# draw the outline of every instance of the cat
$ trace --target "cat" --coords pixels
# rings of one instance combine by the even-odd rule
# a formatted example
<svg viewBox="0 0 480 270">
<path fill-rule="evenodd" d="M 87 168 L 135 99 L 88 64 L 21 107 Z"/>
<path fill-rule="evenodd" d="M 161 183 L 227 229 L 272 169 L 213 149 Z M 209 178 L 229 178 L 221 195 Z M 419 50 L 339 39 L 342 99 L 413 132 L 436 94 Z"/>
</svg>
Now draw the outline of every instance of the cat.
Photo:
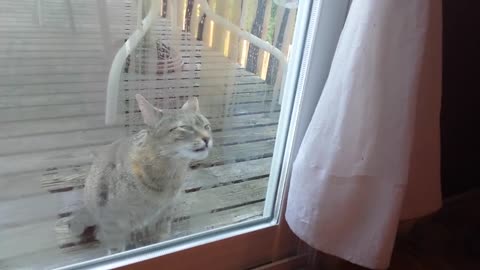
<svg viewBox="0 0 480 270">
<path fill-rule="evenodd" d="M 152 243 L 168 237 L 170 233 L 172 207 L 175 199 L 181 190 L 189 165 L 192 161 L 205 159 L 213 145 L 212 133 L 209 121 L 199 111 L 199 106 L 197 98 L 189 98 L 180 110 L 161 110 L 153 106 L 142 96 L 137 93 L 136 97 L 146 128 L 131 136 L 114 142 L 98 153 L 93 163 L 85 183 L 84 196 L 85 209 L 76 214 L 79 220 L 71 219 L 69 223 L 70 229 L 78 234 L 82 232 L 86 226 L 95 224 L 97 239 L 107 247 L 109 254 L 120 252 L 125 250 L 129 244 L 131 234 L 138 231 L 146 232 L 149 238 L 146 243 Z"/>
</svg>

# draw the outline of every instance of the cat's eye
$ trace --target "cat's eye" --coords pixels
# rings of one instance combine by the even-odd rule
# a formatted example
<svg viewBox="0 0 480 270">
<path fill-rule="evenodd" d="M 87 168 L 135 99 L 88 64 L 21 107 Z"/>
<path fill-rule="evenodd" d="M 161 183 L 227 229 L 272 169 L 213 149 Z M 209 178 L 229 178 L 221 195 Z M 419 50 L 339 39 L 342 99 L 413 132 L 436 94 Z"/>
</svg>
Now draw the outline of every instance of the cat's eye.
<svg viewBox="0 0 480 270">
<path fill-rule="evenodd" d="M 208 130 L 212 129 L 211 128 L 210 124 L 206 124 L 204 127 L 204 129 Z"/>
<path fill-rule="evenodd" d="M 183 125 L 179 125 L 181 126 L 177 126 L 170 129 L 170 132 L 172 132 L 176 130 L 189 131 L 191 131 L 193 128 L 191 126 Z"/>
</svg>

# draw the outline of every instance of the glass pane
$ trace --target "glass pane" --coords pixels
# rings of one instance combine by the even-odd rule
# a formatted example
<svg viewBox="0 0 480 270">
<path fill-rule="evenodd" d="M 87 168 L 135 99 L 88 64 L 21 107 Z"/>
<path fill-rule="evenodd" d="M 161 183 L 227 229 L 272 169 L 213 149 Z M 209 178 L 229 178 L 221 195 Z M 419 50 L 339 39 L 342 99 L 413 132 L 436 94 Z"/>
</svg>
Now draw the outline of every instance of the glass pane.
<svg viewBox="0 0 480 270">
<path fill-rule="evenodd" d="M 272 162 L 283 153 L 273 153 L 282 105 L 284 70 L 292 39 L 297 10 L 278 6 L 271 0 L 209 0 L 207 5 L 195 5 L 193 0 L 169 1 L 94 0 L 2 0 L 0 7 L 0 269 L 50 268 L 72 264 L 159 242 L 272 215 L 265 207 L 267 188 L 277 180 L 270 178 Z M 230 27 L 214 16 L 207 16 L 209 4 L 211 10 L 234 25 Z M 259 43 L 239 32 L 246 31 L 263 40 Z"/>
</svg>

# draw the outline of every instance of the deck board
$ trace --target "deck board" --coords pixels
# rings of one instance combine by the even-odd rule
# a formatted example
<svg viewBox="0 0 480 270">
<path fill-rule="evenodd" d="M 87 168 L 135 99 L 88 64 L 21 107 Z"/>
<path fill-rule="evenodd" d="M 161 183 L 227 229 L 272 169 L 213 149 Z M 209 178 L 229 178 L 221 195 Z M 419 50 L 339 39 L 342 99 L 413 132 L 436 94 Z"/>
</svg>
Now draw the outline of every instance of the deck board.
<svg viewBox="0 0 480 270">
<path fill-rule="evenodd" d="M 125 128 L 121 127 L 108 128 L 85 130 L 81 130 L 69 132 L 48 134 L 42 135 L 23 137 L 13 137 L 4 139 L 0 139 L 0 149 L 2 149 L 0 156 L 5 156 L 22 153 L 33 153 L 48 150 L 65 148 L 88 145 L 92 145 L 107 144 L 112 142 L 117 139 L 119 134 L 125 134 Z M 230 144 L 237 143 L 241 140 L 245 141 L 260 140 L 275 137 L 275 127 L 267 126 L 265 127 L 256 127 L 248 129 L 248 134 L 238 139 L 238 130 L 232 130 L 216 132 L 212 135 L 217 145 Z"/>
<path fill-rule="evenodd" d="M 25 96 L 48 95 L 53 95 L 71 93 L 101 92 L 104 93 L 107 85 L 105 81 L 97 82 L 86 81 L 88 82 L 68 83 L 52 83 L 32 85 L 33 84 L 28 84 L 12 86 L 0 86 L 0 96 Z M 258 81 L 254 81 L 253 83 L 237 84 L 233 86 L 233 92 L 246 93 L 256 92 L 260 90 L 271 91 L 272 87 L 264 84 Z M 206 84 L 195 86 L 196 90 L 208 93 L 213 90 L 225 89 L 225 86 L 217 84 Z M 140 90 L 149 86 L 154 90 L 163 89 L 170 84 L 161 85 L 156 83 L 151 85 L 132 85 L 133 88 Z"/>
<path fill-rule="evenodd" d="M 105 92 L 100 91 L 95 92 L 71 93 L 64 93 L 53 95 L 30 95 L 26 99 L 25 96 L 5 96 L 0 99 L 0 109 L 9 108 L 29 107 L 51 105 L 57 105 L 80 104 L 96 102 L 105 102 L 106 98 Z M 271 99 L 271 91 L 263 91 L 248 93 L 240 93 L 233 91 L 232 95 L 235 95 L 235 103 L 246 103 L 254 101 L 258 101 L 264 96 L 265 96 Z M 216 88 L 210 88 L 205 91 L 195 89 L 196 91 L 203 99 L 225 96 L 225 93 L 219 93 Z M 172 93 L 176 96 L 184 95 L 187 96 L 191 94 L 192 90 L 190 89 L 177 89 Z M 259 99 L 254 100 L 254 96 Z"/>
<path fill-rule="evenodd" d="M 35 75 L 32 74 L 28 75 L 21 75 L 7 76 L 0 82 L 0 86 L 8 86 L 32 84 L 66 83 L 70 83 L 90 81 L 105 81 L 108 76 L 108 72 L 92 72 L 90 73 L 61 74 Z M 243 77 L 256 77 L 251 74 L 246 73 L 244 70 L 233 67 L 231 68 L 226 67 L 225 71 L 217 70 L 195 70 L 197 69 L 189 70 L 183 70 L 177 73 L 171 73 L 159 76 L 156 80 L 160 80 L 164 78 L 166 80 L 181 78 L 190 79 L 192 82 L 198 80 L 201 75 L 203 80 L 203 78 L 230 78 L 237 80 Z M 128 80 L 133 84 L 141 80 L 148 80 L 153 81 L 155 77 L 153 75 L 143 76 L 138 76 L 132 74 L 124 77 L 123 80 Z M 252 81 L 259 81 L 252 78 Z M 174 86 L 171 82 L 170 85 Z"/>
<path fill-rule="evenodd" d="M 83 130 L 100 129 L 105 127 L 105 118 L 103 114 L 98 114 L 91 116 L 65 117 L 58 118 L 22 121 L 20 125 L 17 121 L 4 123 L 0 124 L 0 138 L 7 138 L 21 136 L 33 136 L 69 132 Z M 261 113 L 222 118 L 215 122 L 220 126 L 224 126 L 224 123 L 228 123 L 228 126 L 233 129 L 247 128 L 251 126 L 274 125 L 278 122 L 278 112 L 267 114 L 261 112 Z"/>
<path fill-rule="evenodd" d="M 0 190 L 8 190 L 8 192 L 0 192 L 0 204 L 3 202 L 11 201 L 48 193 L 49 191 L 43 187 L 42 182 L 37 180 L 42 177 L 41 172 L 36 171 L 36 172 L 18 174 L 14 175 L 0 177 Z"/>
<path fill-rule="evenodd" d="M 211 214 L 212 210 L 231 207 L 244 204 L 247 202 L 256 202 L 263 199 L 267 184 L 266 178 L 262 178 L 228 186 L 217 187 L 215 191 L 220 196 L 212 196 L 212 192 L 208 190 L 203 190 L 196 192 L 188 193 L 181 195 L 179 199 L 181 202 L 178 206 L 177 217 L 181 217 L 186 216 L 195 218 L 195 216 Z M 20 211 L 20 214 L 47 215 L 48 220 L 41 220 L 36 223 L 34 219 L 24 220 L 25 226 L 11 226 L 7 229 L 3 228 L 0 232 L 1 239 L 9 239 L 9 241 L 4 241 L 0 242 L 0 249 L 2 252 L 0 255 L 0 260 L 6 258 L 15 256 L 37 250 L 52 248 L 58 245 L 53 239 L 57 238 L 54 229 L 56 211 L 49 209 L 48 213 L 41 208 L 34 213 L 32 209 L 28 212 Z M 11 248 L 22 240 L 23 244 L 37 235 L 41 237 L 35 237 L 36 241 L 33 241 L 27 249 L 23 248 Z M 38 197 L 32 203 L 56 203 L 50 197 L 45 196 Z M 256 215 L 260 214 L 257 211 Z"/>
<path fill-rule="evenodd" d="M 264 178 L 268 175 L 271 158 L 262 158 L 264 159 L 252 160 L 193 170 L 188 174 L 184 188 L 185 192 L 188 194 L 201 191 L 206 194 L 210 193 L 209 189 L 222 187 L 229 190 L 229 185 L 234 185 L 244 182 L 252 181 L 260 177 Z M 69 212 L 65 209 L 63 198 L 75 197 L 76 191 L 68 191 L 52 194 L 44 192 L 26 197 L 19 197 L 24 194 L 10 194 L 21 198 L 3 201 L 0 205 L 0 212 L 2 216 L 8 216 L 9 219 L 0 220 L 0 231 L 6 228 L 12 228 L 26 224 L 37 223 L 44 220 L 53 219 L 59 214 Z M 43 181 L 45 190 L 49 190 L 52 192 L 69 187 L 81 187 L 84 182 L 88 166 L 83 166 L 78 170 L 72 171 L 64 170 L 45 175 Z M 212 211 L 211 207 L 223 208 L 216 203 L 207 207 L 203 207 L 201 211 Z M 34 181 L 40 182 L 40 179 L 26 179 L 22 176 L 21 182 Z M 218 199 L 220 193 L 209 195 Z M 37 175 L 26 175 L 29 177 L 41 178 Z M 64 181 L 66 175 L 71 181 Z M 244 202 L 248 202 L 248 196 L 244 198 Z M 177 215 L 187 215 L 185 213 Z M 223 189 L 214 189 L 220 191 Z"/>
<path fill-rule="evenodd" d="M 82 104 L 55 105 L 43 106 L 8 108 L 0 109 L 0 122 L 6 122 L 30 120 L 52 118 L 57 118 L 69 116 L 75 117 L 76 116 L 89 116 L 99 114 L 103 114 L 105 110 L 105 102 L 98 101 L 100 102 L 94 102 Z M 238 104 L 233 107 L 234 111 L 233 115 L 251 114 L 269 111 L 271 102 L 260 102 L 255 103 L 243 104 Z M 221 108 L 225 105 L 217 104 L 213 104 L 208 108 L 211 109 L 214 107 Z M 208 117 L 212 116 L 207 113 L 204 114 Z M 219 117 L 222 115 L 214 115 Z"/>
<path fill-rule="evenodd" d="M 60 249 L 56 246 L 50 248 L 42 247 L 39 249 L 34 249 L 27 253 L 0 260 L 0 269 L 13 269 L 28 268 L 34 265 L 40 269 L 48 268 L 49 269 L 69 264 L 83 261 L 107 255 L 105 249 L 101 248 L 96 245 L 92 245 L 85 248 L 80 248 L 76 247 L 67 249 Z M 192 233 L 199 232 L 207 230 L 211 227 L 218 227 L 232 223 L 235 223 L 250 219 L 260 215 L 263 210 L 263 203 L 259 202 L 250 205 L 237 207 L 229 211 L 223 211 L 210 214 L 208 220 L 212 222 L 208 224 L 197 222 L 192 222 Z M 52 243 L 51 239 L 47 239 L 46 243 Z M 51 222 L 46 227 L 48 231 Z M 54 260 L 51 258 L 57 258 Z"/>
<path fill-rule="evenodd" d="M 99 143 L 97 144 L 90 144 L 72 147 L 73 148 L 64 148 L 31 153 L 24 153 L 0 156 L 0 176 L 7 175 L 13 175 L 23 173 L 69 166 L 88 164 L 91 159 L 91 153 L 96 150 L 100 146 L 105 144 Z M 255 157 L 267 155 L 267 156 L 272 154 L 274 142 L 269 140 L 269 141 L 252 142 L 241 144 L 222 146 L 224 147 L 213 148 L 208 158 L 202 162 L 202 166 L 209 166 L 225 162 L 232 162 L 236 160 L 245 160 L 251 157 Z"/>
<path fill-rule="evenodd" d="M 4 67 L 0 67 L 0 80 L 6 80 L 4 79 L 12 80 L 16 76 L 24 76 L 48 74 L 48 75 L 59 74 L 72 74 L 87 73 L 91 74 L 98 73 L 103 73 L 107 77 L 109 66 L 101 63 L 80 65 L 77 63 L 73 63 L 49 65 L 45 65 L 43 64 L 35 66 L 32 62 L 26 61 L 22 63 L 20 62 L 15 62 L 15 70 L 8 66 Z M 197 72 L 207 70 L 218 70 L 222 68 L 218 65 L 215 64 L 218 62 L 211 61 L 207 62 L 203 61 L 203 69 L 202 66 L 202 61 L 201 59 L 197 61 L 193 61 L 193 63 L 185 62 L 182 68 L 182 71 L 195 71 Z M 241 69 L 233 64 L 227 65 L 223 68 L 226 70 L 237 70 Z M 21 75 L 17 74 L 21 71 Z"/>
<path fill-rule="evenodd" d="M 128 89 L 140 89 L 144 88 L 153 89 L 161 89 L 178 88 L 207 86 L 216 87 L 226 87 L 219 83 L 219 79 L 232 79 L 232 84 L 236 86 L 242 84 L 256 84 L 256 87 L 264 87 L 268 89 L 260 78 L 253 76 L 243 76 L 234 78 L 229 74 L 224 74 L 223 76 L 219 73 L 214 71 L 210 73 L 211 77 L 201 77 L 192 78 L 187 73 L 185 77 L 179 77 L 175 79 L 180 79 L 184 78 L 186 80 L 173 80 L 162 81 L 158 80 L 154 81 L 139 81 L 123 82 L 122 84 Z M 105 91 L 106 85 L 105 76 L 101 75 L 95 75 L 93 76 L 84 76 L 85 80 L 79 80 L 79 77 L 75 76 L 70 76 L 73 81 L 61 82 L 65 80 L 53 82 L 51 81 L 40 84 L 37 82 L 26 81 L 20 82 L 3 82 L 0 86 L 0 94 L 6 93 L 7 95 L 17 91 L 21 92 L 24 89 L 37 89 L 41 93 L 43 89 L 53 88 L 62 89 L 71 87 L 75 89 L 66 90 L 66 92 L 73 91 L 81 91 L 86 88 L 90 90 L 90 86 L 95 87 L 99 87 Z M 49 92 L 53 90 L 45 90 Z"/>
<path fill-rule="evenodd" d="M 73 51 L 67 50 L 54 50 L 36 51 L 19 51 L 15 50 L 1 51 L 0 54 L 0 60 L 3 61 L 10 59 L 37 59 L 62 58 L 73 59 L 87 57 L 95 57 L 102 58 L 105 56 L 103 50 L 99 48 L 100 49 L 80 50 Z M 187 53 L 189 54 L 184 54 L 183 57 L 199 57 L 214 56 L 223 57 L 220 53 L 208 50 L 202 51 L 192 50 Z"/>
</svg>

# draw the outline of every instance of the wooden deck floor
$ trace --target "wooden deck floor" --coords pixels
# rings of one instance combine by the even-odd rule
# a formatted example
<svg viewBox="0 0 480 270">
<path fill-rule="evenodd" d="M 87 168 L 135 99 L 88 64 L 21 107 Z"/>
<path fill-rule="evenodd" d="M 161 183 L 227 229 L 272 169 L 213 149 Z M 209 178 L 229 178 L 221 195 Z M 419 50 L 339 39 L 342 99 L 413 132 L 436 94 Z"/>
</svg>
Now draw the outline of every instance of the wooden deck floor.
<svg viewBox="0 0 480 270">
<path fill-rule="evenodd" d="M 80 199 L 85 175 L 91 162 L 90 152 L 98 147 L 126 135 L 132 127 L 118 126 L 108 127 L 104 125 L 105 93 L 110 62 L 104 46 L 98 24 L 98 17 L 95 0 L 72 1 L 75 27 L 71 27 L 64 0 L 46 0 L 42 24 L 36 22 L 33 1 L 21 0 L 0 1 L 0 269 L 37 269 L 50 268 L 102 256 L 105 252 L 96 245 L 77 245 L 61 222 L 71 211 L 71 202 Z M 231 62 L 220 53 L 204 47 L 201 42 L 186 44 L 183 38 L 171 41 L 184 55 L 183 71 L 156 77 L 151 75 L 125 74 L 123 87 L 134 91 L 154 93 L 169 93 L 175 96 L 194 93 L 199 96 L 202 111 L 211 119 L 214 132 L 215 147 L 207 159 L 192 166 L 176 217 L 174 232 L 177 236 L 198 232 L 254 218 L 262 215 L 280 107 L 271 105 L 272 88 L 257 76 Z M 107 1 L 110 23 L 110 32 L 114 53 L 128 35 L 136 19 L 127 1 Z M 165 28 L 165 21 L 159 20 L 151 35 L 173 36 Z"/>
</svg>

